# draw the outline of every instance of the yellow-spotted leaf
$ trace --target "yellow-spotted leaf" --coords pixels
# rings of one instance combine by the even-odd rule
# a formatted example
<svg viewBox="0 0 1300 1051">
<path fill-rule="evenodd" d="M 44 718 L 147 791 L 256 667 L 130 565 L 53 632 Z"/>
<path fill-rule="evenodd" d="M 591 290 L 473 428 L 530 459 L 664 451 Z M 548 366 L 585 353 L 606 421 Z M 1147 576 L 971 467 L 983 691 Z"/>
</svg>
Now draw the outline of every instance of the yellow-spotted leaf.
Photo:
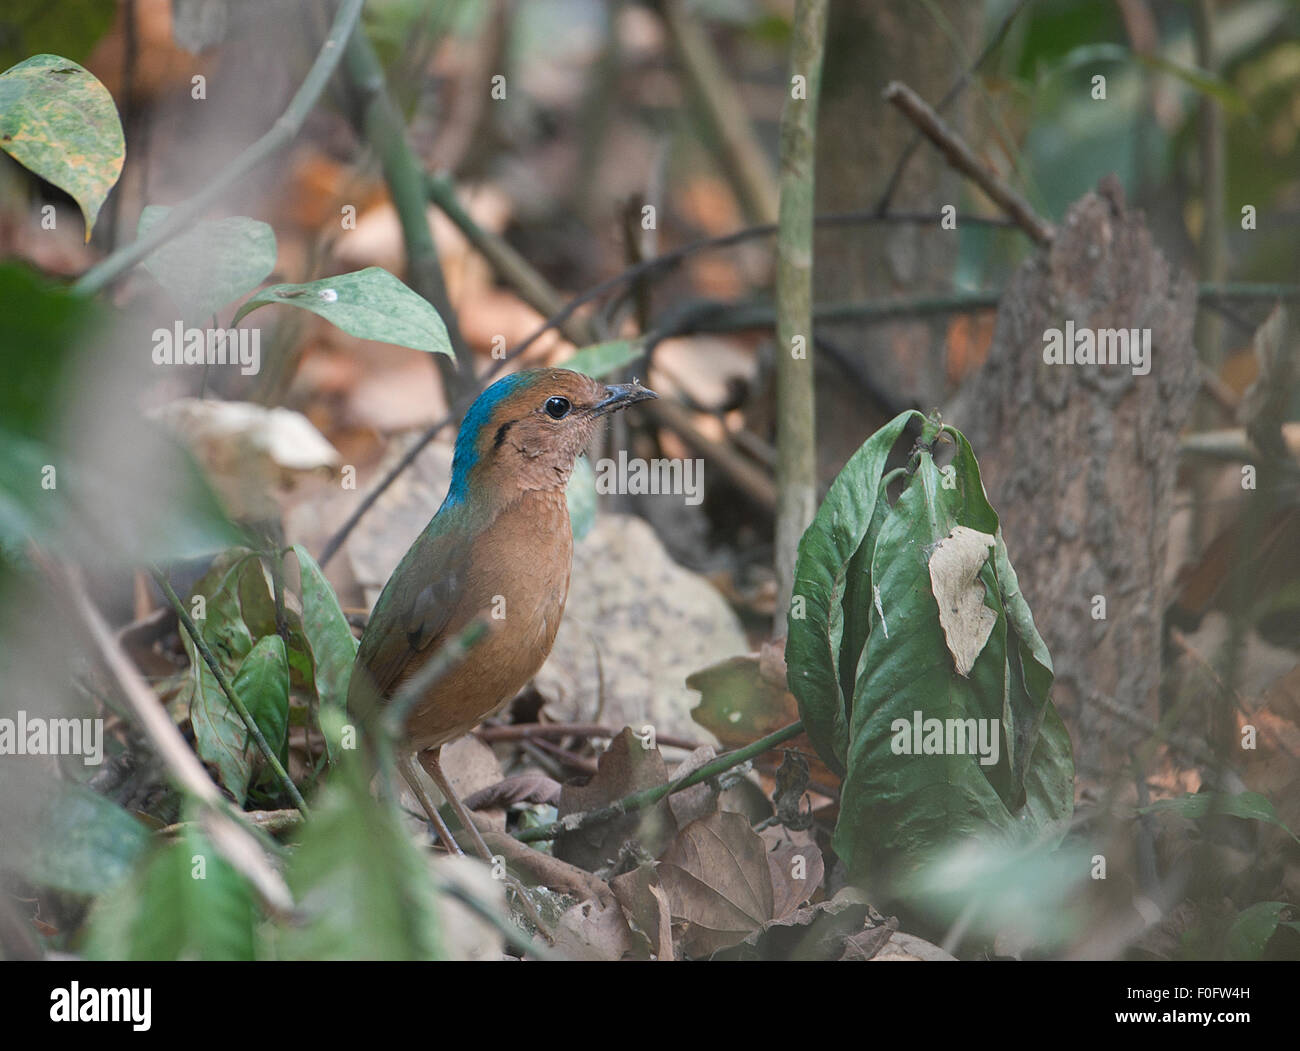
<svg viewBox="0 0 1300 1051">
<path fill-rule="evenodd" d="M 77 203 L 83 213 L 88 241 L 101 207 L 121 174 L 125 152 L 123 131 L 113 99 L 103 84 L 81 65 L 55 55 L 41 53 L 0 74 L 0 147 L 27 169 L 68 193 Z"/>
</svg>

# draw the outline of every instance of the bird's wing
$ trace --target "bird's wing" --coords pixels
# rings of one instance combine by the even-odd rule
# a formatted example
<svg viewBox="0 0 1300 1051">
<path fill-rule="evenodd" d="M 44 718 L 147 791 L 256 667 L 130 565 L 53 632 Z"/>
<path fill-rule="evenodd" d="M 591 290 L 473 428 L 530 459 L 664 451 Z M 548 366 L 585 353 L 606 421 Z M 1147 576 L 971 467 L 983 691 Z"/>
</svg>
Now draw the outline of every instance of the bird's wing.
<svg viewBox="0 0 1300 1051">
<path fill-rule="evenodd" d="M 438 530 L 425 530 L 410 548 L 394 572 L 377 603 L 360 645 L 349 692 L 349 708 L 359 705 L 364 713 L 379 699 L 388 697 L 413 659 L 445 637 L 465 591 L 466 557 L 469 547 L 467 535 L 452 525 Z"/>
</svg>

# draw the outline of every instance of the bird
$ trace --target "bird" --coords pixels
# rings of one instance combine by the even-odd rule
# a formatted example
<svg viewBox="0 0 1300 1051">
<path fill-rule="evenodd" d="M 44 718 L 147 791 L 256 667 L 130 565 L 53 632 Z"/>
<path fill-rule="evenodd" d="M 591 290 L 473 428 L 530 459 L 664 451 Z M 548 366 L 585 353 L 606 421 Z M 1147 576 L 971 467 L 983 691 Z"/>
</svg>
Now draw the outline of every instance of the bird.
<svg viewBox="0 0 1300 1051">
<path fill-rule="evenodd" d="M 406 687 L 398 737 L 398 767 L 449 853 L 463 854 L 418 779 L 417 762 L 430 774 L 485 861 L 492 855 L 440 765 L 440 748 L 502 710 L 539 669 L 551 650 L 568 596 L 573 540 L 565 492 L 576 460 L 607 415 L 658 395 L 637 382 L 609 385 L 563 367 L 519 371 L 497 380 L 478 395 L 463 419 L 455 442 L 450 487 L 438 511 L 410 546 L 382 590 L 359 642 L 348 693 L 347 710 L 362 724 L 373 722 Z M 436 653 L 477 621 L 493 628 L 426 691 L 417 675 Z"/>
</svg>

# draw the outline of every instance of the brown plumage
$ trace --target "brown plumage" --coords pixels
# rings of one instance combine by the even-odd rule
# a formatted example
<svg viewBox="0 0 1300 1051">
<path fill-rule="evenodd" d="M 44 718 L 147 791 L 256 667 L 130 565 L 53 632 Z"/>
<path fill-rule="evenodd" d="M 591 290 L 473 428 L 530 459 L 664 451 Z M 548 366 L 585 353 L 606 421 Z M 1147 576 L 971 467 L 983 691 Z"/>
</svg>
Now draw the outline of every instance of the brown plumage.
<svg viewBox="0 0 1300 1051">
<path fill-rule="evenodd" d="M 408 759 L 416 752 L 484 852 L 485 848 L 438 767 L 438 749 L 501 709 L 532 678 L 550 651 L 567 599 L 573 540 L 565 493 L 574 462 L 604 415 L 656 395 L 637 384 L 609 386 L 567 369 L 539 369 L 508 376 L 485 390 L 467 413 L 456 442 L 451 488 L 443 505 L 400 562 L 376 604 L 358 650 L 348 697 L 349 708 L 358 720 L 370 720 L 439 649 L 477 619 L 487 617 L 493 629 L 431 693 L 414 704 L 404 722 L 404 774 L 421 796 Z"/>
</svg>

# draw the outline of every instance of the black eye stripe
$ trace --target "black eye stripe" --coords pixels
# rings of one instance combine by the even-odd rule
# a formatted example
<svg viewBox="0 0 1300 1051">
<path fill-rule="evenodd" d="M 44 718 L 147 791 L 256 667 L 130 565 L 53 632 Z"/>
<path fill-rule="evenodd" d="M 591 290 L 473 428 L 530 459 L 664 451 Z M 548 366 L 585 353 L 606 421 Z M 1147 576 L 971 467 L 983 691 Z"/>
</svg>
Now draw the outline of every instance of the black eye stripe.
<svg viewBox="0 0 1300 1051">
<path fill-rule="evenodd" d="M 553 396 L 545 402 L 543 408 L 547 415 L 554 419 L 558 420 L 563 418 L 568 415 L 572 407 L 570 401 L 566 398 L 559 396 Z"/>
</svg>

